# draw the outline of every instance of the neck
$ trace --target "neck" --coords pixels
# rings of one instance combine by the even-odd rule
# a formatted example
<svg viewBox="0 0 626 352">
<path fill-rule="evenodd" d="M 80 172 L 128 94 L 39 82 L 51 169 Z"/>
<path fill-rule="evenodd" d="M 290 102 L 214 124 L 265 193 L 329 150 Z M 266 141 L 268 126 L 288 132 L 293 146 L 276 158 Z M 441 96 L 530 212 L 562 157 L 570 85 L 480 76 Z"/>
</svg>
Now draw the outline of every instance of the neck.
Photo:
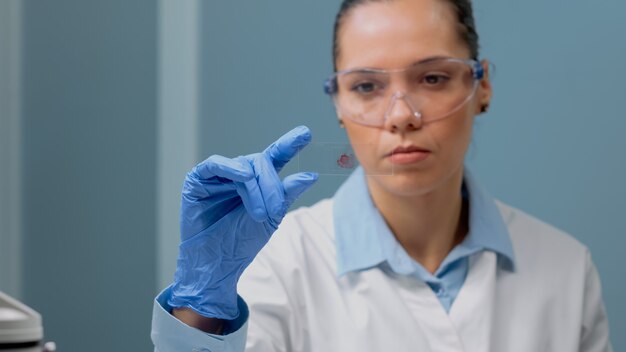
<svg viewBox="0 0 626 352">
<path fill-rule="evenodd" d="M 368 183 L 373 200 L 379 210 L 398 241 L 410 256 L 425 267 L 429 272 L 434 273 L 454 246 L 462 241 L 468 230 L 468 204 L 463 199 L 460 192 L 463 178 L 463 168 L 461 168 L 442 184 L 426 193 L 418 195 L 406 196 L 398 195 L 385 190 L 374 181 L 368 178 Z"/>
</svg>

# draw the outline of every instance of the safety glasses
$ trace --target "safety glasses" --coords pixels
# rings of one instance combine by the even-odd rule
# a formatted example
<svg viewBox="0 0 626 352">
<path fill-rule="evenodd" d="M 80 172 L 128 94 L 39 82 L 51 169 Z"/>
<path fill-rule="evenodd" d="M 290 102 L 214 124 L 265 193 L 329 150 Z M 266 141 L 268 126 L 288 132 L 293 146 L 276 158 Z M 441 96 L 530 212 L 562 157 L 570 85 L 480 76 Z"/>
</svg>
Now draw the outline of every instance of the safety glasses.
<svg viewBox="0 0 626 352">
<path fill-rule="evenodd" d="M 384 125 L 397 102 L 402 99 L 412 111 L 413 116 L 421 123 L 427 123 L 445 118 L 457 111 L 473 97 L 484 74 L 483 68 L 478 61 L 444 57 L 426 59 L 402 69 L 387 70 L 368 68 L 351 69 L 337 72 L 325 81 L 324 91 L 333 98 L 339 119 L 346 118 L 363 125 L 380 127 Z"/>
</svg>

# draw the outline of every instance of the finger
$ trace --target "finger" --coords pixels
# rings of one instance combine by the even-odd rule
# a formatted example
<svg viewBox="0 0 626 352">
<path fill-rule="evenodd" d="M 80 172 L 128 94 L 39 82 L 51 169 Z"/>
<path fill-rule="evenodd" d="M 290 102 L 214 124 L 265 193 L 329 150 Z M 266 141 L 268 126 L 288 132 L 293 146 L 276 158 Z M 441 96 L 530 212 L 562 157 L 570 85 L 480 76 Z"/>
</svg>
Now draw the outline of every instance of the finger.
<svg viewBox="0 0 626 352">
<path fill-rule="evenodd" d="M 298 173 L 287 176 L 283 181 L 283 185 L 285 192 L 285 198 L 286 208 L 289 208 L 298 197 L 308 189 L 316 182 L 319 177 L 317 173 L 301 172 L 303 173 Z"/>
<path fill-rule="evenodd" d="M 242 183 L 235 183 L 236 190 L 240 197 L 249 216 L 256 222 L 263 222 L 267 220 L 268 216 L 263 199 L 260 188 L 256 180 L 255 179 Z"/>
<path fill-rule="evenodd" d="M 240 197 L 249 216 L 254 220 L 258 222 L 266 221 L 268 216 L 261 191 L 255 175 L 249 180 L 244 182 L 236 182 L 234 183 L 236 191 Z M 252 164 L 252 160 L 247 157 L 239 157 L 235 158 L 250 171 L 254 175 L 254 169 Z"/>
<path fill-rule="evenodd" d="M 195 202 L 206 198 L 211 197 L 213 201 L 219 201 L 220 198 L 225 196 L 232 195 L 235 188 L 233 182 L 221 182 L 224 181 L 216 178 L 208 180 L 199 179 L 199 176 L 193 172 L 188 173 L 182 188 L 182 201 Z"/>
<path fill-rule="evenodd" d="M 239 158 L 232 159 L 219 155 L 213 155 L 197 165 L 192 171 L 193 174 L 197 175 L 199 179 L 207 180 L 216 176 L 239 182 L 245 182 L 255 177 L 251 168 L 243 164 Z"/>
<path fill-rule="evenodd" d="M 292 158 L 304 147 L 311 141 L 312 137 L 310 129 L 305 126 L 300 126 L 293 129 L 285 134 L 269 146 L 263 153 L 268 156 L 276 170 L 280 171 L 285 164 Z"/>
<path fill-rule="evenodd" d="M 253 167 L 263 199 L 268 216 L 277 222 L 280 222 L 286 210 L 285 204 L 285 197 L 283 185 L 273 165 L 267 156 L 261 153 L 253 155 Z"/>
</svg>

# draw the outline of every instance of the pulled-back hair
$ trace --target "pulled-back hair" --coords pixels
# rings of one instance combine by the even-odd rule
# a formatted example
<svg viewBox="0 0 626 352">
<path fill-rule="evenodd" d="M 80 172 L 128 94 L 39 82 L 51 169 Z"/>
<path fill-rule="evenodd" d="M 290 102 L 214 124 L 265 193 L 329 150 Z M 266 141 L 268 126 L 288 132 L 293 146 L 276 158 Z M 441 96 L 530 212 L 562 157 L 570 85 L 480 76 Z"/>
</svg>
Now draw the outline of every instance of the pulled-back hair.
<svg viewBox="0 0 626 352">
<path fill-rule="evenodd" d="M 439 0 L 448 2 L 453 8 L 457 16 L 457 21 L 459 29 L 459 35 L 469 49 L 471 58 L 477 60 L 479 55 L 479 37 L 476 29 L 471 0 Z M 333 35 L 333 63 L 335 70 L 339 51 L 338 35 L 344 19 L 348 13 L 358 6 L 366 3 L 375 2 L 386 2 L 394 0 L 344 0 L 341 5 L 340 9 L 336 16 Z"/>
</svg>

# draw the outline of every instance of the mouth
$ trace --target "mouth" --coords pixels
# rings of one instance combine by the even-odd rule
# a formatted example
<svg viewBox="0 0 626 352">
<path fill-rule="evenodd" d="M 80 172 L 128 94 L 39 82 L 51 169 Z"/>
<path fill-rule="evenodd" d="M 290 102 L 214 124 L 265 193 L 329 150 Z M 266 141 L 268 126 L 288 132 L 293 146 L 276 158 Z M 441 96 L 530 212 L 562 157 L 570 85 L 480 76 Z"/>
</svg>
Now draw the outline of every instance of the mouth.
<svg viewBox="0 0 626 352">
<path fill-rule="evenodd" d="M 386 155 L 386 156 L 391 163 L 403 165 L 407 164 L 411 164 L 420 162 L 426 159 L 432 153 L 428 149 L 412 145 L 404 146 L 398 147 Z"/>
<path fill-rule="evenodd" d="M 420 152 L 430 152 L 428 149 L 416 146 L 410 145 L 408 146 L 403 146 L 395 148 L 393 151 L 388 154 L 388 156 L 395 154 L 405 153 Z"/>
</svg>

